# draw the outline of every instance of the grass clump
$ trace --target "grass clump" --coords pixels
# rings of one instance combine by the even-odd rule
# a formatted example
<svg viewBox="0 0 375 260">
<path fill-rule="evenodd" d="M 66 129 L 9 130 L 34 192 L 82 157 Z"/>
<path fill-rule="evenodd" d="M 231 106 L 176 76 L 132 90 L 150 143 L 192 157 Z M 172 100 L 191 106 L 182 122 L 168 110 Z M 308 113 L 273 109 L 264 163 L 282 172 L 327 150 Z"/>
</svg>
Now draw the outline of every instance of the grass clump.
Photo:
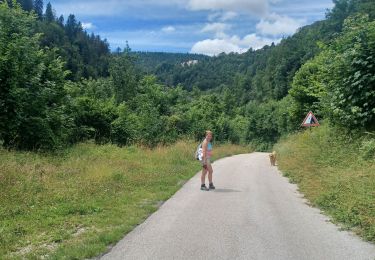
<svg viewBox="0 0 375 260">
<path fill-rule="evenodd" d="M 374 139 L 369 139 L 362 141 L 362 143 L 360 149 L 360 154 L 362 158 L 362 159 L 367 160 L 375 160 L 375 139 L 373 138 Z"/>
<path fill-rule="evenodd" d="M 190 142 L 180 142 L 171 146 L 152 149 L 133 147 L 121 148 L 110 145 L 99 146 L 89 143 L 76 145 L 59 155 L 44 155 L 32 153 L 7 151 L 0 149 L 0 259 L 38 259 L 42 258 L 55 259 L 81 259 L 93 257 L 106 251 L 109 245 L 116 242 L 158 208 L 161 202 L 166 200 L 178 190 L 183 183 L 194 175 L 201 167 L 192 157 L 197 144 Z M 249 152 L 248 148 L 228 144 L 215 147 L 216 159 L 230 155 Z"/>
<path fill-rule="evenodd" d="M 278 154 L 279 166 L 282 172 L 294 182 L 298 184 L 301 191 L 313 205 L 318 206 L 331 216 L 334 221 L 342 224 L 344 228 L 351 229 L 368 241 L 375 242 L 375 178 L 374 139 L 346 133 L 340 130 L 333 128 L 327 125 L 308 131 L 291 135 L 279 142 L 276 148 Z"/>
</svg>

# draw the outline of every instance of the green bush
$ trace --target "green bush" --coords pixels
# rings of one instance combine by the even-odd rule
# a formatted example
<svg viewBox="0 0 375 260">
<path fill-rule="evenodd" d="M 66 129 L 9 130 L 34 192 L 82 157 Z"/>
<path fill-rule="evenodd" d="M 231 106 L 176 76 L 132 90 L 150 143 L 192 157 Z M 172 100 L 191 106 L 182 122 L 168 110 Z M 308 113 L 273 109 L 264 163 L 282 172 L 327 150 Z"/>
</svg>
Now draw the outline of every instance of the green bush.
<svg viewBox="0 0 375 260">
<path fill-rule="evenodd" d="M 369 139 L 363 141 L 361 146 L 360 149 L 360 154 L 363 159 L 368 160 L 375 160 L 375 139 Z"/>
<path fill-rule="evenodd" d="M 327 87 L 328 93 L 328 99 L 326 105 L 330 111 L 329 116 L 340 125 L 345 125 L 351 128 L 363 127 L 370 128 L 374 126 L 375 122 L 375 58 L 375 22 L 369 22 L 368 16 L 361 15 L 357 15 L 347 19 L 344 24 L 344 32 L 334 43 L 332 47 L 328 50 L 333 59 L 329 69 L 329 78 Z"/>
<path fill-rule="evenodd" d="M 73 99 L 71 106 L 71 113 L 74 120 L 75 127 L 73 132 L 74 134 L 71 138 L 73 143 L 86 140 L 92 139 L 99 143 L 105 143 L 110 140 L 111 130 L 111 125 L 114 120 L 118 117 L 117 110 L 115 105 L 113 101 L 96 100 L 92 98 L 85 96 Z"/>
<path fill-rule="evenodd" d="M 118 108 L 119 117 L 111 123 L 111 138 L 112 142 L 121 146 L 127 145 L 135 142 L 140 137 L 139 128 L 140 128 L 139 123 L 137 116 L 129 111 L 125 104 L 121 104 Z"/>
<path fill-rule="evenodd" d="M 247 142 L 250 143 L 260 151 L 266 151 L 272 148 L 273 145 L 278 141 L 280 137 L 295 129 L 299 126 L 300 122 L 294 122 L 290 117 L 288 113 L 289 97 L 279 101 L 271 101 L 259 104 L 254 102 L 250 103 L 246 106 L 246 118 L 248 119 L 246 132 L 245 133 Z"/>
<path fill-rule="evenodd" d="M 235 144 L 245 144 L 246 142 L 246 137 L 245 135 L 248 122 L 246 118 L 244 116 L 238 115 L 235 118 L 231 119 L 229 123 L 230 125 L 229 137 L 229 141 Z"/>
<path fill-rule="evenodd" d="M 40 42 L 41 35 L 36 33 L 34 27 L 36 20 L 34 14 L 23 11 L 20 6 L 16 5 L 12 8 L 8 7 L 7 2 L 1 1 L 0 6 L 0 121 L 0 137 L 3 141 L 4 146 L 30 150 L 35 149 L 54 149 L 65 144 L 70 125 L 67 116 L 63 114 L 66 101 L 66 94 L 64 88 L 64 82 L 67 72 L 63 70 L 64 64 L 56 54 L 56 50 L 41 47 Z"/>
<path fill-rule="evenodd" d="M 345 20 L 343 31 L 329 46 L 322 46 L 322 52 L 312 60 L 303 65 L 295 77 L 290 94 L 293 98 L 293 109 L 292 114 L 302 115 L 310 110 L 314 110 L 319 113 L 330 119 L 334 124 L 352 129 L 364 128 L 373 129 L 375 125 L 375 38 L 375 21 L 370 22 L 367 15 L 356 15 Z"/>
</svg>

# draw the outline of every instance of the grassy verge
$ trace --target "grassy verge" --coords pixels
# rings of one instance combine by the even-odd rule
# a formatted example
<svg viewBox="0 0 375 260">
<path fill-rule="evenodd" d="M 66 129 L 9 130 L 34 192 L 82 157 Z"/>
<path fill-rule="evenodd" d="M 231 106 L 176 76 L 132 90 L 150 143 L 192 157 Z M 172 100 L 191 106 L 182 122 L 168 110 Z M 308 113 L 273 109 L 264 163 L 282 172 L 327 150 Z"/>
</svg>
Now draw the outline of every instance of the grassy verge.
<svg viewBox="0 0 375 260">
<path fill-rule="evenodd" d="M 0 259 L 39 259 L 43 257 L 51 259 L 81 259 L 95 256 L 105 251 L 109 245 L 116 242 L 158 208 L 161 202 L 166 200 L 178 190 L 181 185 L 199 170 L 199 165 L 192 157 L 197 144 L 181 142 L 169 147 L 162 147 L 152 150 L 137 147 L 119 148 L 111 145 L 99 146 L 92 144 L 80 144 L 66 151 L 61 155 L 48 156 L 32 153 L 10 152 L 0 149 Z M 249 152 L 249 148 L 229 145 L 215 147 L 216 159 L 235 154 Z"/>
<path fill-rule="evenodd" d="M 298 184 L 301 191 L 313 205 L 321 208 L 336 222 L 341 223 L 344 228 L 350 228 L 367 240 L 375 243 L 375 160 L 374 156 L 375 140 L 370 138 L 359 138 L 351 137 L 326 125 L 319 128 L 290 136 L 281 141 L 277 146 L 279 166 L 283 173 L 293 181 Z"/>
</svg>

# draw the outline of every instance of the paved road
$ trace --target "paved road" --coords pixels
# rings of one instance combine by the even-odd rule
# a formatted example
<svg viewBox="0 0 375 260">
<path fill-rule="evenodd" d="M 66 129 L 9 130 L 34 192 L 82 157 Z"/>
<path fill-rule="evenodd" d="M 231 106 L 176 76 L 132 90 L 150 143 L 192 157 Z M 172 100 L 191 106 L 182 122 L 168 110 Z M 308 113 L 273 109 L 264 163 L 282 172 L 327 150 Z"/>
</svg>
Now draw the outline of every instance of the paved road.
<svg viewBox="0 0 375 260">
<path fill-rule="evenodd" d="M 267 154 L 256 153 L 247 155 L 241 155 L 217 161 L 214 165 L 216 191 L 203 192 L 199 190 L 199 176 L 194 177 L 174 196 L 169 200 L 154 214 L 116 245 L 108 254 L 104 255 L 102 259 L 244 259 L 260 259 L 271 260 L 294 259 L 298 260 L 311 259 L 323 260 L 366 259 L 375 259 L 375 246 L 364 242 L 350 233 L 341 231 L 316 209 L 308 206 L 306 202 L 298 192 L 296 186 L 289 183 L 287 179 L 281 176 L 275 167 L 270 167 Z"/>
</svg>

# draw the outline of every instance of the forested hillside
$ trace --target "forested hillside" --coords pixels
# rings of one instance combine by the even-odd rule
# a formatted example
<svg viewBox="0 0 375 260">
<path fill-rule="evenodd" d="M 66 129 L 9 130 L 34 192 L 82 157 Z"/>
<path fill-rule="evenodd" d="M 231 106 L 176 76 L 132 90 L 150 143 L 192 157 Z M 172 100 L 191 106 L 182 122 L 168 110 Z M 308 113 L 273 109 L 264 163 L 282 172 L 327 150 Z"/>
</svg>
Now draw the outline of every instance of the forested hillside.
<svg viewBox="0 0 375 260">
<path fill-rule="evenodd" d="M 77 82 L 83 78 L 99 78 L 108 76 L 108 67 L 110 55 L 109 45 L 106 40 L 102 40 L 99 35 L 89 34 L 83 29 L 81 22 L 77 21 L 74 14 L 69 15 L 66 19 L 62 16 L 57 16 L 55 11 L 49 1 L 45 6 L 43 0 L 19 0 L 15 1 L 11 0 L 6 0 L 10 7 L 20 4 L 23 9 L 29 12 L 34 12 L 34 19 L 29 29 L 31 34 L 41 33 L 39 43 L 41 48 L 47 47 L 50 49 L 56 49 L 56 54 L 62 57 L 65 63 L 63 68 L 70 71 L 66 78 Z"/>
<path fill-rule="evenodd" d="M 243 54 L 232 53 L 230 54 L 221 54 L 217 56 L 204 59 L 195 66 L 187 68 L 181 67 L 179 62 L 165 62 L 169 66 L 165 66 L 163 61 L 155 65 L 153 71 L 149 68 L 145 67 L 146 71 L 155 74 L 162 82 L 173 85 L 182 84 L 185 88 L 191 90 L 194 86 L 202 90 L 214 89 L 224 85 L 229 86 L 235 84 L 238 77 L 247 82 L 248 88 L 254 86 L 252 98 L 261 101 L 268 99 L 280 99 L 286 95 L 290 84 L 296 71 L 304 62 L 310 59 L 319 52 L 318 41 L 328 42 L 337 31 L 332 25 L 330 20 L 317 22 L 303 28 L 293 36 L 282 40 L 280 44 L 276 45 L 266 46 L 259 50 L 249 50 Z"/>
<path fill-rule="evenodd" d="M 179 53 L 150 52 L 133 52 L 132 55 L 134 56 L 137 66 L 146 73 L 155 74 L 159 72 L 167 71 L 176 65 L 177 66 L 185 66 L 184 64 L 189 61 L 193 61 L 195 60 L 200 62 L 209 60 L 209 56 L 199 54 Z"/>
<path fill-rule="evenodd" d="M 150 67 L 145 66 L 145 71 L 156 75 L 163 83 L 174 85 L 182 84 L 187 89 L 191 89 L 195 86 L 202 90 L 218 88 L 222 85 L 233 85 L 239 75 L 247 81 L 250 88 L 254 86 L 252 98 L 261 101 L 268 99 L 281 99 L 287 95 L 296 71 L 307 61 L 321 51 L 317 43 L 329 44 L 342 30 L 343 23 L 346 18 L 352 14 L 359 12 L 365 13 L 372 17 L 374 12 L 374 4 L 370 1 L 341 1 L 334 1 L 336 5 L 334 9 L 327 13 L 327 19 L 302 28 L 294 35 L 284 39 L 277 45 L 266 46 L 259 50 L 250 50 L 243 54 L 232 53 L 230 54 L 221 54 L 216 57 L 203 59 L 197 66 L 193 66 L 189 68 L 181 68 L 180 64 L 169 59 L 167 62 L 167 55 L 159 54 L 155 54 L 157 58 L 153 60 L 154 64 Z M 169 66 L 163 66 L 162 70 L 158 69 L 166 62 Z M 143 53 L 138 56 L 143 60 Z"/>
<path fill-rule="evenodd" d="M 302 28 L 294 35 L 285 39 L 278 45 L 266 46 L 259 50 L 250 50 L 243 54 L 222 54 L 216 57 L 190 54 L 134 53 L 129 48 L 110 54 L 108 44 L 98 36 L 87 34 L 72 14 L 65 23 L 63 17 L 57 17 L 49 3 L 43 15 L 43 1 L 20 1 L 21 6 L 14 1 L 2 1 L 0 8 L 0 44 L 0 79 L 1 83 L 0 104 L 0 139 L 4 147 L 32 150 L 43 150 L 58 149 L 81 141 L 94 140 L 100 144 L 110 142 L 120 145 L 136 144 L 153 145 L 171 143 L 182 137 L 200 138 L 205 129 L 212 129 L 215 133 L 215 140 L 246 144 L 250 143 L 262 150 L 268 149 L 283 135 L 298 129 L 301 120 L 309 110 L 314 110 L 319 118 L 350 129 L 370 131 L 374 130 L 374 51 L 375 47 L 374 2 L 369 0 L 335 0 L 335 6 L 327 15 L 327 19 Z M 188 66 L 182 63 L 197 60 Z"/>
<path fill-rule="evenodd" d="M 277 45 L 266 46 L 259 50 L 250 50 L 243 54 L 224 54 L 203 60 L 193 67 L 182 67 L 178 64 L 170 64 L 161 70 L 156 69 L 152 72 L 158 77 L 159 81 L 169 85 L 181 85 L 188 90 L 195 88 L 212 93 L 217 93 L 231 96 L 234 107 L 243 108 L 245 117 L 258 126 L 249 126 L 247 135 L 245 139 L 260 145 L 274 142 L 282 135 L 298 128 L 298 123 L 309 110 L 314 110 L 320 118 L 329 118 L 343 126 L 357 129 L 363 127 L 374 130 L 374 91 L 372 53 L 368 48 L 372 44 L 370 32 L 363 29 L 367 26 L 371 27 L 375 11 L 375 3 L 367 0 L 356 1 L 336 0 L 334 8 L 327 13 L 327 19 L 301 28 L 296 34 L 283 40 Z M 333 79 L 329 73 L 339 69 L 344 63 L 353 68 L 342 71 L 342 82 L 335 82 L 333 88 L 328 88 L 327 81 Z M 337 58 L 357 50 L 364 51 L 360 56 L 352 56 L 345 61 L 342 60 L 333 65 L 331 58 L 323 58 L 332 51 L 336 52 L 332 58 Z M 318 70 L 329 71 L 325 82 Z M 361 67 L 364 63 L 368 65 L 367 69 Z M 356 96 L 361 100 L 354 101 Z M 333 101 L 328 106 L 328 100 Z M 353 80 L 358 76 L 359 81 Z M 343 104 L 340 108 L 335 105 Z M 352 58 L 356 63 L 351 63 Z M 346 82 L 345 76 L 349 77 Z M 267 134 L 263 134 L 265 129 Z"/>
<path fill-rule="evenodd" d="M 365 239 L 375 241 L 374 176 L 375 143 L 375 0 L 334 0 L 335 7 L 327 12 L 326 19 L 304 27 L 278 44 L 240 54 L 221 54 L 216 57 L 190 54 L 140 53 L 131 51 L 130 47 L 111 53 L 107 41 L 96 35 L 87 33 L 73 14 L 66 19 L 53 10 L 52 5 L 41 0 L 0 0 L 0 147 L 0 259 L 35 259 L 46 258 L 89 259 L 102 253 L 153 212 L 202 166 L 192 158 L 193 151 L 207 128 L 214 132 L 215 159 L 234 154 L 272 150 L 275 142 L 279 168 L 296 183 L 312 204 L 320 207 L 335 220 L 353 229 Z M 310 131 L 300 131 L 301 121 L 310 110 L 316 114 L 323 127 Z"/>
</svg>

